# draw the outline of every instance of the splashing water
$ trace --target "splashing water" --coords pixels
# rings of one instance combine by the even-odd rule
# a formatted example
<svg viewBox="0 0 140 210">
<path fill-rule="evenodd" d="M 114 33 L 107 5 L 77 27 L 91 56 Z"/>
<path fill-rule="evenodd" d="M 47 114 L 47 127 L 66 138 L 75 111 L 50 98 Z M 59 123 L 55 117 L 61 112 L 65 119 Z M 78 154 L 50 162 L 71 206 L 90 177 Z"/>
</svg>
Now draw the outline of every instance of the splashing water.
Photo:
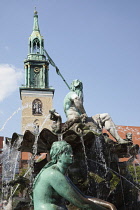
<svg viewBox="0 0 140 210">
<path fill-rule="evenodd" d="M 6 194 L 5 198 L 4 196 L 3 196 L 6 200 L 10 201 L 11 200 L 13 196 L 16 192 L 20 185 L 21 184 L 17 184 L 14 190 L 12 186 L 11 188 L 10 192 L 11 190 L 11 194 L 8 199 L 8 193 L 6 193 L 7 190 L 7 192 L 10 190 L 8 189 L 9 187 L 7 184 L 6 187 L 1 189 L 4 189 L 3 194 Z M 24 177 L 25 177 L 30 173 L 31 175 L 32 169 L 30 166 L 23 176 Z M 40 157 L 39 157 L 35 160 L 38 161 Z M 8 182 L 5 183 L 8 184 L 9 180 L 8 179 Z M 13 177 L 15 177 L 14 175 Z M 10 159 L 10 156 L 9 157 Z M 4 163 L 4 160 L 3 161 Z M 14 178 L 13 179 L 14 181 Z"/>
<path fill-rule="evenodd" d="M 115 171 L 109 167 L 107 167 L 108 169 L 118 176 L 124 179 L 138 190 L 140 191 L 140 188 L 139 188 L 133 183 L 126 178 Z M 103 166 L 103 164 L 93 160 L 89 159 L 88 160 L 90 161 L 98 164 L 102 166 Z"/>
<path fill-rule="evenodd" d="M 85 160 L 85 162 L 87 170 L 87 176 L 88 176 L 88 171 L 89 171 L 87 159 L 88 159 L 86 154 L 86 150 L 83 137 L 82 134 L 80 137 L 83 148 Z M 88 178 L 88 177 L 87 177 L 87 178 Z"/>
<path fill-rule="evenodd" d="M 37 144 L 39 137 L 39 130 L 37 129 L 34 131 L 35 139 L 33 147 L 33 156 L 31 157 L 32 161 L 31 160 L 31 165 L 34 163 L 32 162 L 35 157 L 37 153 Z M 43 127 L 46 122 L 49 118 L 50 115 L 47 115 L 45 118 L 45 119 L 42 124 L 40 128 L 41 131 Z"/>
<path fill-rule="evenodd" d="M 30 127 L 32 127 L 33 129 L 34 125 L 33 123 L 28 123 L 27 125 L 26 123 L 25 130 L 23 132 L 24 134 L 26 130 Z"/>
<path fill-rule="evenodd" d="M 45 115 L 45 118 L 41 126 L 40 125 L 40 129 L 41 131 L 43 127 L 47 120 L 48 121 L 50 117 L 50 115 L 49 113 L 46 117 Z"/>
<path fill-rule="evenodd" d="M 6 125 L 9 121 L 10 120 L 12 119 L 15 114 L 18 114 L 18 112 L 27 108 L 31 107 L 31 103 L 27 103 L 27 104 L 24 105 L 26 106 L 19 107 L 16 111 L 15 110 L 9 118 L 8 118 L 0 129 L 0 133 L 3 129 L 4 131 L 4 129 Z"/>
<path fill-rule="evenodd" d="M 19 165 L 20 151 L 18 151 L 18 147 L 20 146 L 22 139 L 22 137 L 18 137 L 20 138 L 16 141 L 14 143 L 11 148 L 11 145 L 8 145 L 4 144 L 2 161 L 2 184 L 6 184 L 7 187 L 5 188 L 9 188 L 9 191 L 13 192 L 12 191 L 12 187 L 9 187 L 8 184 L 11 181 L 15 179 L 15 174 L 17 174 L 19 169 Z M 8 196 L 8 189 L 5 189 L 3 186 L 2 188 L 2 196 L 6 195 L 6 197 Z"/>
<path fill-rule="evenodd" d="M 37 154 L 37 145 L 39 137 L 39 129 L 38 128 L 34 130 L 35 140 L 33 146 L 33 153 L 31 157 L 30 158 L 29 163 L 28 161 L 30 170 L 31 173 L 30 176 L 30 188 L 31 190 L 34 179 L 33 175 L 34 167 L 35 158 Z M 44 120 L 41 126 L 40 125 L 40 129 L 41 131 L 43 127 L 46 122 L 49 118 L 50 115 L 47 115 Z M 30 124 L 29 125 L 30 127 Z"/>
<path fill-rule="evenodd" d="M 32 104 L 30 103 L 26 103 L 25 106 L 20 107 L 12 113 L 13 114 L 9 117 L 7 119 L 3 125 L 0 129 L 0 132 L 3 131 L 6 125 L 13 117 L 15 115 L 19 113 L 19 111 L 23 110 L 27 108 L 31 108 L 32 106 Z M 48 119 L 50 115 L 49 114 L 46 118 L 45 116 L 45 119 L 42 124 L 41 126 L 41 130 Z M 28 124 L 26 125 L 26 129 L 25 130 L 29 127 L 31 127 L 29 126 L 33 127 L 33 123 Z"/>
<path fill-rule="evenodd" d="M 84 142 L 83 135 L 80 136 L 80 137 L 83 148 L 85 160 L 86 167 L 87 175 L 87 180 L 89 180 L 89 171 L 88 160 L 87 162 L 88 158 L 87 157 L 86 150 Z M 88 192 L 90 187 L 90 183 L 88 183 L 88 187 L 87 192 Z"/>
<path fill-rule="evenodd" d="M 134 162 L 132 163 L 133 165 L 135 176 L 136 183 L 138 183 L 138 179 L 136 170 L 136 166 Z"/>
<path fill-rule="evenodd" d="M 19 184 L 18 183 L 16 187 L 9 198 L 9 201 L 11 199 L 19 187 L 21 185 Z M 30 171 L 31 173 L 31 168 L 29 168 L 25 173 L 23 177 L 26 177 L 27 176 Z"/>
<path fill-rule="evenodd" d="M 16 187 L 9 198 L 9 201 L 11 199 L 19 187 L 21 185 L 19 184 L 18 183 Z M 32 169 L 30 166 L 23 176 L 24 177 L 26 177 L 30 172 L 31 174 Z M 42 157 L 38 157 L 36 160 L 36 163 L 40 158 Z M 42 154 L 42 156 L 43 156 L 43 155 Z"/>
<path fill-rule="evenodd" d="M 17 149 L 21 143 L 21 142 L 23 139 L 21 138 L 17 140 L 19 141 L 15 141 L 11 148 L 10 142 L 9 145 L 7 145 L 5 144 L 4 146 L 2 155 L 0 156 L 0 160 L 3 165 L 2 184 L 6 185 L 3 187 L 2 188 L 2 200 L 4 199 L 9 200 L 10 200 L 17 190 L 20 185 L 19 183 L 16 187 L 16 188 L 9 186 L 8 185 L 9 182 L 15 179 L 15 173 L 16 175 L 19 169 L 19 161 L 20 151 Z M 30 158 L 30 165 L 27 171 L 24 175 L 23 177 L 26 177 L 27 174 L 31 173 L 30 176 L 30 180 L 32 180 L 33 182 L 32 175 L 32 174 L 34 159 L 37 153 L 37 144 L 39 133 L 39 129 L 38 132 L 35 133 L 35 141 L 33 147 L 33 153 L 34 153 Z M 2 131 L 5 127 L 9 120 L 11 120 L 14 115 L 19 113 L 19 111 L 20 111 L 27 108 L 31 106 L 31 104 L 26 104 L 23 108 L 19 107 L 16 111 L 15 110 L 12 114 L 5 122 L 1 128 L 0 131 Z M 42 129 L 44 125 L 49 118 L 50 115 L 47 115 L 44 120 L 40 128 L 41 129 Z M 29 126 L 33 126 L 33 123 L 31 123 L 25 126 L 28 128 Z M 32 186 L 32 183 L 30 183 L 30 186 Z M 9 193 L 10 193 L 10 197 L 9 197 Z"/>
<path fill-rule="evenodd" d="M 101 161 L 105 169 L 105 177 L 107 175 L 108 171 L 108 170 L 105 158 L 103 152 L 103 146 L 101 140 L 99 136 L 97 136 L 96 139 L 95 143 L 96 145 L 96 154 L 100 156 L 99 157 L 100 163 Z"/>
<path fill-rule="evenodd" d="M 3 130 L 10 119 L 16 114 L 20 111 L 21 111 L 21 107 L 20 107 L 15 111 L 14 111 L 12 115 L 7 119 L 3 125 L 0 130 L 1 132 Z"/>
<path fill-rule="evenodd" d="M 62 141 L 63 139 L 63 134 L 58 134 L 58 141 Z"/>
<path fill-rule="evenodd" d="M 120 177 L 121 189 L 123 200 L 124 210 L 126 210 L 126 206 L 125 202 L 124 193 L 123 186 L 122 177 L 120 175 L 119 179 Z M 119 164 L 118 167 L 119 175 L 121 173 L 120 170 Z"/>
</svg>

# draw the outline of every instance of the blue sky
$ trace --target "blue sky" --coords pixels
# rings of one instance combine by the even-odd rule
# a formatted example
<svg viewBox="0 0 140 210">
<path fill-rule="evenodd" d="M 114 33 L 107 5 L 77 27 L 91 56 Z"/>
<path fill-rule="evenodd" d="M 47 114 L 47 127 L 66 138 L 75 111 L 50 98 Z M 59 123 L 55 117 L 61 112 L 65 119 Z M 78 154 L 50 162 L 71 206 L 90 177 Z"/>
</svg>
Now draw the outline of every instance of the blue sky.
<svg viewBox="0 0 140 210">
<path fill-rule="evenodd" d="M 0 3 L 0 93 L 0 136 L 6 136 L 11 137 L 13 132 L 21 133 L 21 102 L 19 94 L 19 86 L 24 83 L 24 66 L 23 62 L 27 55 L 28 51 L 28 38 L 32 32 L 34 7 L 36 6 L 39 17 L 39 25 L 41 33 L 45 40 L 45 48 L 56 64 L 59 68 L 61 73 L 69 84 L 75 79 L 80 79 L 84 85 L 84 104 L 88 115 L 91 116 L 100 113 L 109 113 L 116 125 L 121 125 L 140 126 L 140 92 L 140 11 L 140 0 L 44 0 L 11 0 L 1 0 Z M 55 69 L 50 66 L 49 76 L 50 86 L 55 87 L 54 104 L 54 108 L 62 115 L 63 123 L 66 119 L 63 110 L 63 99 L 68 91 L 68 89 L 59 76 L 55 73 Z"/>
</svg>

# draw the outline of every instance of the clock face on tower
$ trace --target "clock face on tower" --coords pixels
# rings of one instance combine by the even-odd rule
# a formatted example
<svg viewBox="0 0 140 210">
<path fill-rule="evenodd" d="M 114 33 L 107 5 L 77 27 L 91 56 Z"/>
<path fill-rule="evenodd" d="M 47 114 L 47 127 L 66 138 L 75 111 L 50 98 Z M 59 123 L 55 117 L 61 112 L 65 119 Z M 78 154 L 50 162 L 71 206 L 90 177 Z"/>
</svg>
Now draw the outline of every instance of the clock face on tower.
<svg viewBox="0 0 140 210">
<path fill-rule="evenodd" d="M 39 73 L 40 72 L 40 68 L 39 67 L 35 67 L 34 70 L 35 73 Z"/>
</svg>

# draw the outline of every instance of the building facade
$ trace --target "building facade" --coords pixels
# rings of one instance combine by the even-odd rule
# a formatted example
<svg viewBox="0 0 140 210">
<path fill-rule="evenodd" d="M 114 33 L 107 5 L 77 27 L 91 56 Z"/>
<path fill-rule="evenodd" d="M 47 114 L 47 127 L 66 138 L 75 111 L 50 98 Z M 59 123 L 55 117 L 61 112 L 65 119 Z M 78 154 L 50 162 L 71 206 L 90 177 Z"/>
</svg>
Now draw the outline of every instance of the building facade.
<svg viewBox="0 0 140 210">
<path fill-rule="evenodd" d="M 138 144 L 140 148 L 140 127 L 138 126 L 130 126 L 118 125 L 116 126 L 118 133 L 122 139 L 126 139 L 126 135 L 127 133 L 131 133 L 132 134 L 132 138 L 133 144 Z M 140 152 L 136 157 L 135 164 L 138 164 L 139 166 L 140 162 Z M 107 133 L 108 134 L 110 138 L 116 140 L 105 130 L 103 130 L 103 133 Z M 120 158 L 120 162 L 126 161 L 129 159 L 127 158 Z"/>
<path fill-rule="evenodd" d="M 38 21 L 38 15 L 36 10 L 34 13 L 34 15 L 33 30 L 29 38 L 28 47 L 28 53 L 27 57 L 24 62 L 25 76 L 25 86 L 20 87 L 20 95 L 22 102 L 22 120 L 21 124 L 22 126 L 21 130 L 23 135 L 26 130 L 29 130 L 35 133 L 41 131 L 44 127 L 46 128 L 50 128 L 51 122 L 48 118 L 50 108 L 51 109 L 52 109 L 53 97 L 54 93 L 54 89 L 49 87 L 49 63 L 47 59 L 46 60 L 44 45 L 44 40 L 40 33 Z"/>
</svg>

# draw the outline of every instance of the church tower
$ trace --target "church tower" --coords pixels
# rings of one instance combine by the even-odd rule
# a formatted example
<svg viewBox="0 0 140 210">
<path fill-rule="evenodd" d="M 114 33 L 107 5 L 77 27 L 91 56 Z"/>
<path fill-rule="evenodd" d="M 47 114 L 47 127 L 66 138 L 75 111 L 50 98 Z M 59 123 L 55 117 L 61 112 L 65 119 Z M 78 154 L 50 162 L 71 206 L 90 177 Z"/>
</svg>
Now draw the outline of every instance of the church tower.
<svg viewBox="0 0 140 210">
<path fill-rule="evenodd" d="M 22 102 L 22 133 L 24 133 L 26 129 L 27 130 L 31 130 L 32 132 L 36 132 L 40 131 L 44 128 L 50 128 L 50 124 L 51 124 L 50 120 L 47 118 L 49 114 L 49 110 L 52 109 L 52 102 L 54 93 L 54 89 L 50 87 L 49 86 L 49 63 L 46 59 L 44 45 L 44 40 L 40 33 L 38 21 L 38 15 L 36 9 L 34 12 L 34 17 L 33 30 L 29 38 L 28 47 L 28 53 L 27 57 L 24 62 L 25 76 L 25 86 L 20 87 L 20 95 Z"/>
</svg>

